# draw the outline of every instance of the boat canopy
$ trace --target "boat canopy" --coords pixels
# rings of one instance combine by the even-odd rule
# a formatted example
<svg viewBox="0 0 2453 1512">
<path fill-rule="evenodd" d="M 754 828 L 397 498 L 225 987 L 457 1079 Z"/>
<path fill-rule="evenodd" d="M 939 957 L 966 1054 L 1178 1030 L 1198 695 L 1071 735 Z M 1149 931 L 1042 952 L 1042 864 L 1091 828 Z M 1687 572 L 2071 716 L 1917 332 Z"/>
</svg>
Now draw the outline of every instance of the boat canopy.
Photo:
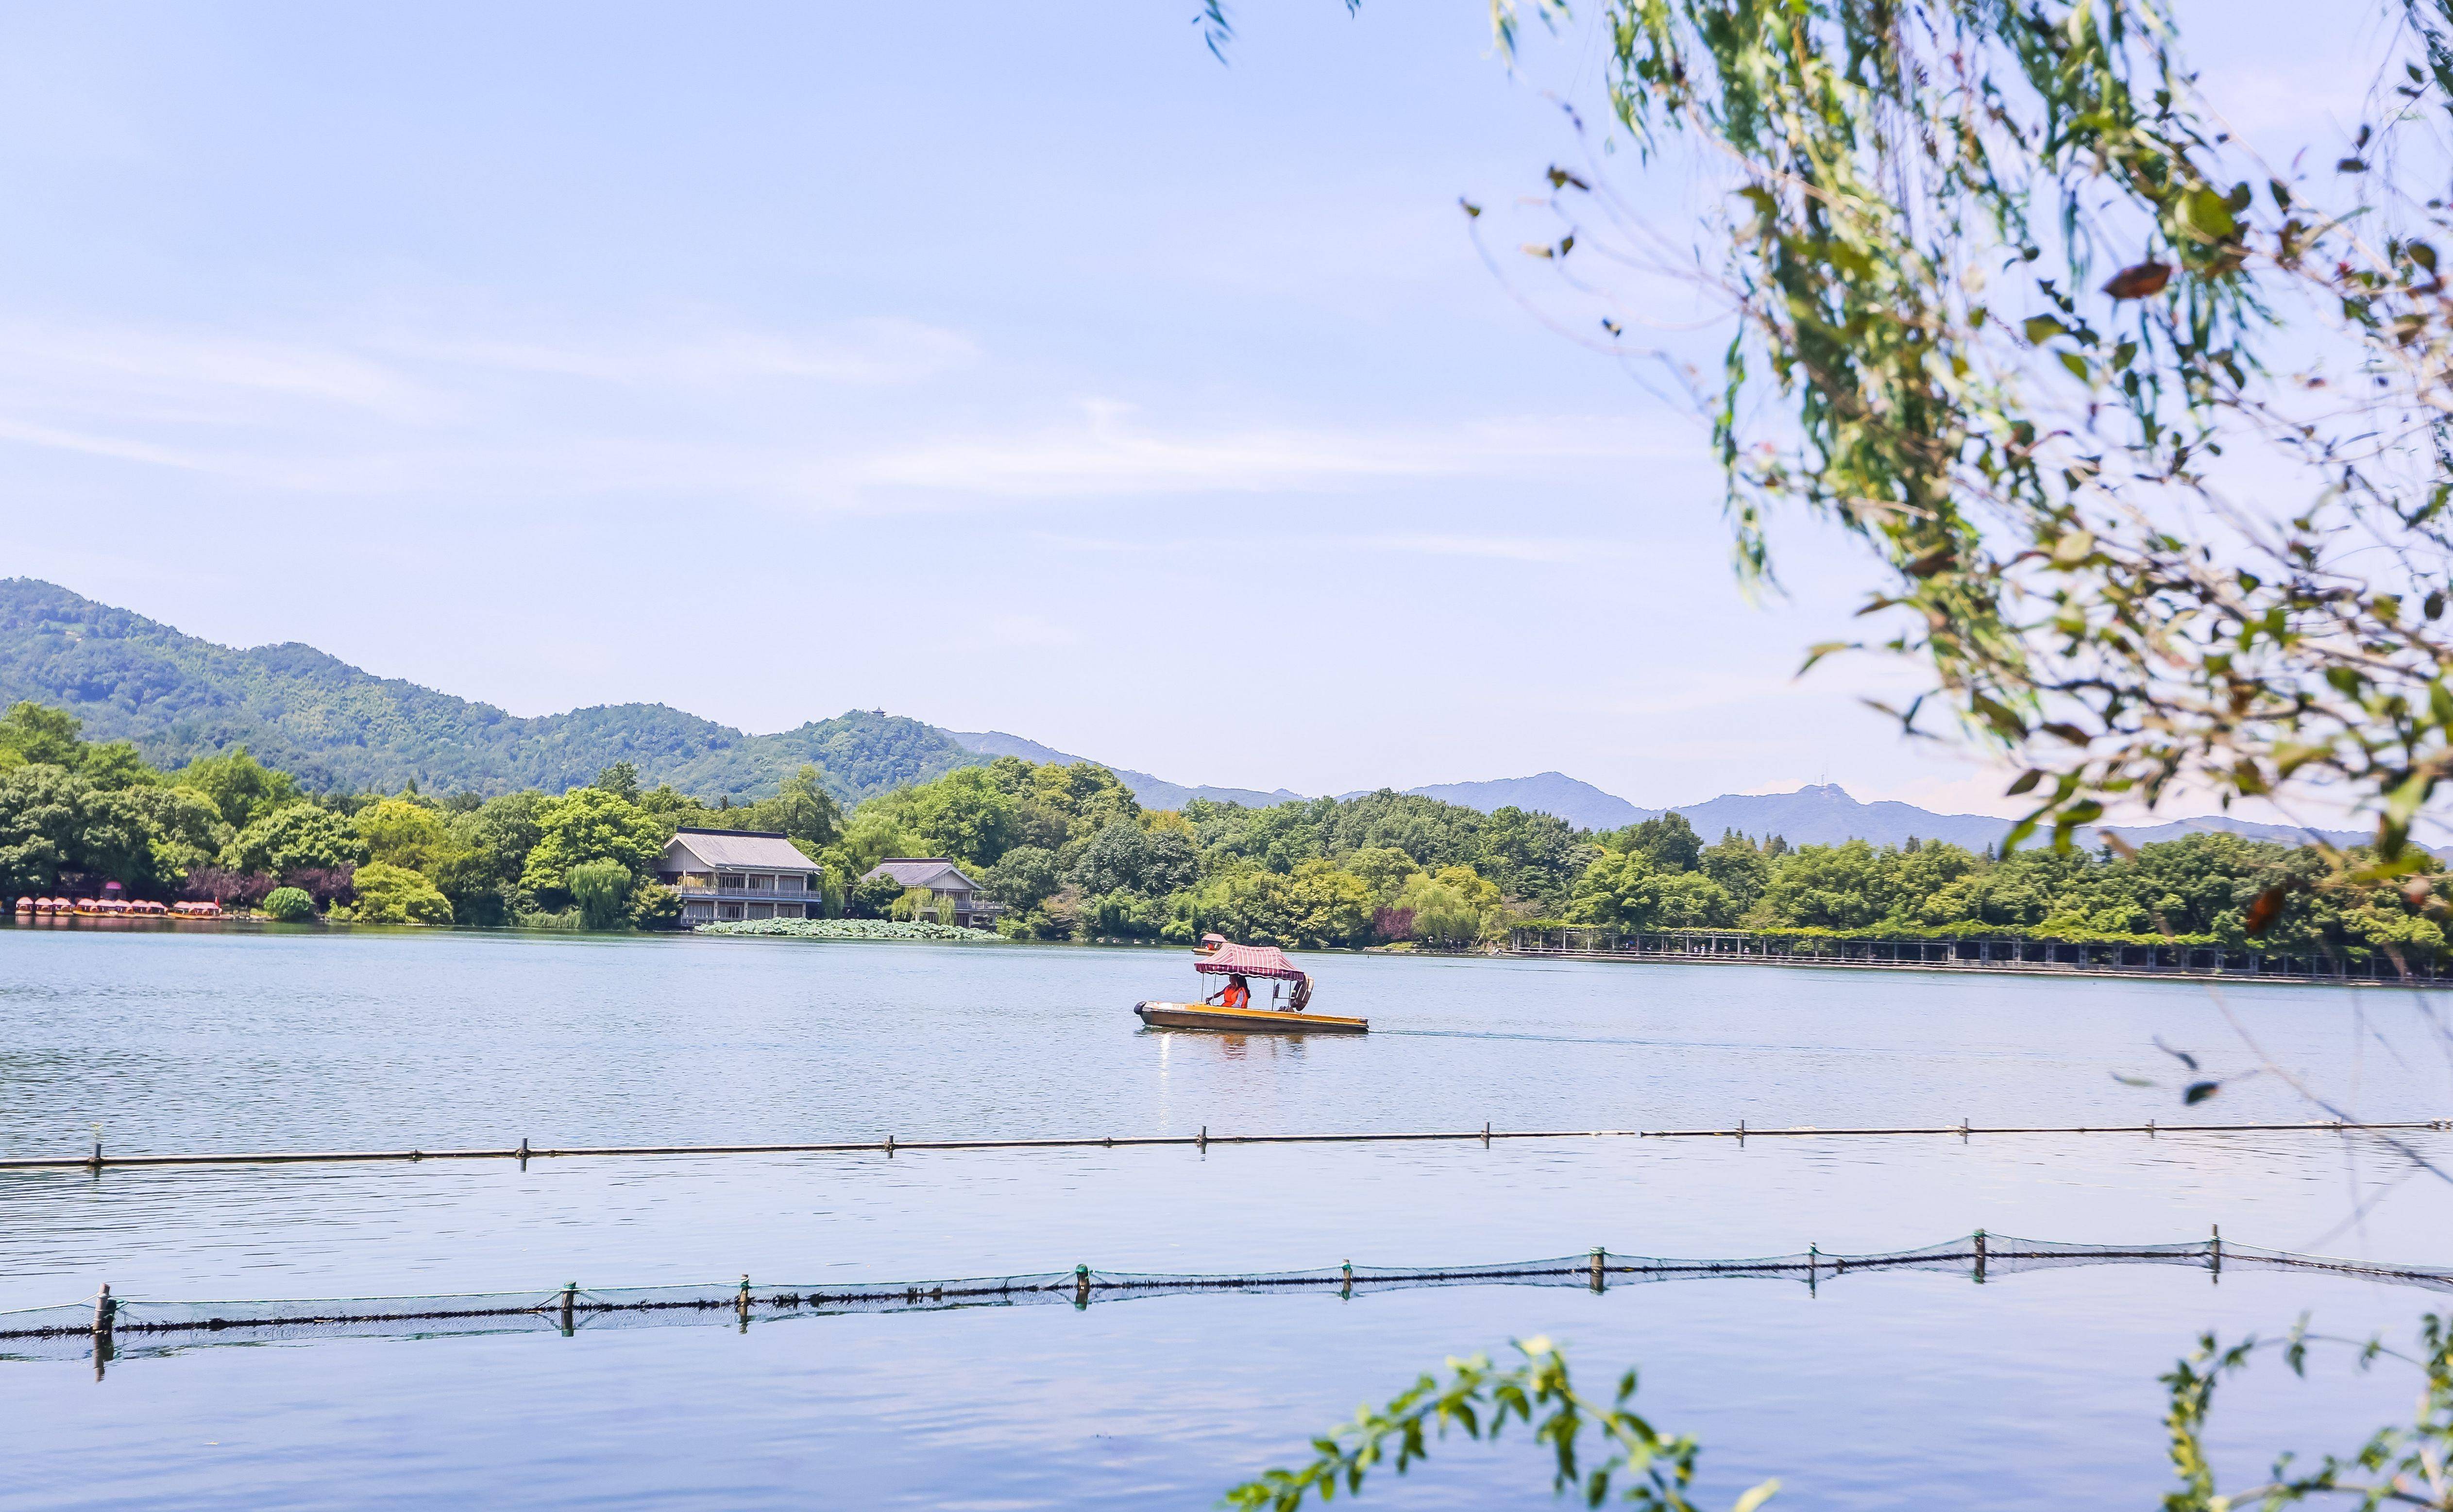
<svg viewBox="0 0 2453 1512">
<path fill-rule="evenodd" d="M 1307 980 L 1306 973 L 1293 966 L 1279 947 L 1234 945 L 1220 939 L 1194 962 L 1196 972 L 1225 975 L 1237 975 L 1301 982 Z"/>
</svg>

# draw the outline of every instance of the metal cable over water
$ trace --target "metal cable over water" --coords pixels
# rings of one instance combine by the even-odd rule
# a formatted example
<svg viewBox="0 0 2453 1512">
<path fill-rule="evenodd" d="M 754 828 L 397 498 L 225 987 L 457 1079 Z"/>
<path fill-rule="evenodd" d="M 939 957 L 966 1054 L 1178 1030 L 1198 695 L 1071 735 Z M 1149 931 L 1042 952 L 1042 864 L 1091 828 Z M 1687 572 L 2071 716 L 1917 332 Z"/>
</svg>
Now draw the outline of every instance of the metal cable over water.
<svg viewBox="0 0 2453 1512">
<path fill-rule="evenodd" d="M 903 1140 L 891 1135 L 873 1141 L 715 1144 L 652 1144 L 558 1147 L 533 1146 L 525 1139 L 515 1147 L 451 1147 L 425 1149 L 109 1154 L 98 1141 L 87 1155 L 0 1158 L 0 1171 L 258 1164 L 514 1160 L 664 1156 L 713 1156 L 1096 1148 L 1384 1143 L 1538 1141 L 1602 1139 L 1719 1139 L 1937 1136 L 2113 1134 L 2164 1135 L 2293 1133 L 2440 1132 L 2453 1130 L 2453 1118 L 2401 1122 L 2311 1121 L 2265 1124 L 2160 1124 L 2087 1125 L 1937 1125 L 1883 1127 L 1749 1126 L 1743 1121 L 1724 1128 L 1506 1130 L 1486 1124 L 1480 1130 L 1252 1134 L 1211 1134 L 1206 1126 L 1193 1135 Z"/>
<path fill-rule="evenodd" d="M 2073 1243 L 2008 1238 L 1979 1231 L 1963 1239 L 1888 1253 L 1843 1255 L 1820 1252 L 1725 1260 L 1644 1258 L 1596 1248 L 1583 1254 L 1519 1262 L 1413 1267 L 1355 1265 L 1243 1274 L 1130 1273 L 1089 1268 L 956 1280 L 788 1284 L 728 1283 L 604 1289 L 570 1283 L 543 1291 L 371 1298 L 199 1302 L 114 1297 L 107 1284 L 93 1301 L 0 1313 L 0 1360 L 85 1360 L 168 1353 L 207 1343 L 248 1343 L 320 1337 L 554 1331 L 693 1323 L 752 1323 L 829 1315 L 1100 1302 L 1215 1293 L 1358 1295 L 1431 1286 L 1501 1284 L 1577 1287 L 1602 1293 L 1613 1285 L 1700 1279 L 1777 1279 L 1818 1288 L 1854 1275 L 1901 1271 L 1959 1272 L 1981 1283 L 1998 1275 L 2085 1265 L 2149 1264 L 2204 1269 L 2218 1281 L 2225 1270 L 2318 1272 L 2453 1293 L 2453 1266 L 2384 1263 L 2264 1249 L 2213 1237 L 2199 1242 L 2133 1245 Z"/>
</svg>

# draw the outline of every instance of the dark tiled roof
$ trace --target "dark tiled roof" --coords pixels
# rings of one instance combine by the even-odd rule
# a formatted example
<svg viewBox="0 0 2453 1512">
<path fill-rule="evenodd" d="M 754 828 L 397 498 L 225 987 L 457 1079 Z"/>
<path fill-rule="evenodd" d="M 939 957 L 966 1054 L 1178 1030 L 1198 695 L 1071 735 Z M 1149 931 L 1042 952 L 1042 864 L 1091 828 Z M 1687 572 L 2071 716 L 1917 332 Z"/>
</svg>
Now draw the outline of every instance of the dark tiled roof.
<svg viewBox="0 0 2453 1512">
<path fill-rule="evenodd" d="M 684 848 L 707 866 L 736 867 L 816 873 L 820 868 L 782 835 L 748 832 L 681 829 L 669 845 Z"/>
<path fill-rule="evenodd" d="M 863 881 L 883 875 L 889 877 L 905 887 L 927 887 L 936 891 L 968 891 L 976 889 L 977 884 L 961 871 L 953 860 L 946 858 L 887 858 L 863 876 Z"/>
</svg>

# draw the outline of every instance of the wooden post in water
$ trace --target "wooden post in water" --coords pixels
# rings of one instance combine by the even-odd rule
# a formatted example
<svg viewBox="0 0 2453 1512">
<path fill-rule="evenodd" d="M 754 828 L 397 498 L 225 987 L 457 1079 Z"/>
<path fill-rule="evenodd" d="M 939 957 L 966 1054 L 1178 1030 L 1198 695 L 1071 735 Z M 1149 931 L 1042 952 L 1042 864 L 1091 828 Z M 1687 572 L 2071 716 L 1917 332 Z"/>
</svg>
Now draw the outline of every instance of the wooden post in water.
<svg viewBox="0 0 2453 1512">
<path fill-rule="evenodd" d="M 560 1298 L 560 1328 L 565 1337 L 571 1337 L 574 1331 L 574 1318 L 576 1284 L 575 1281 L 567 1282 Z"/>
<path fill-rule="evenodd" d="M 97 1294 L 92 1328 L 92 1351 L 96 1381 L 102 1380 L 107 1366 L 112 1356 L 116 1305 L 110 1284 L 106 1281 Z"/>
<path fill-rule="evenodd" d="M 2219 1224 L 2212 1226 L 2209 1249 L 2210 1261 L 2210 1273 L 2215 1283 L 2219 1284 L 2222 1263 L 2222 1243 Z"/>
<path fill-rule="evenodd" d="M 1077 1309 L 1086 1308 L 1089 1302 L 1090 1283 L 1089 1273 L 1086 1264 L 1077 1264 L 1075 1275 L 1075 1303 Z"/>
<path fill-rule="evenodd" d="M 1491 1138 L 1491 1124 L 1486 1120 L 1482 1135 L 1482 1142 L 1486 1149 L 1489 1148 Z"/>
<path fill-rule="evenodd" d="M 885 1152 L 888 1158 L 892 1157 L 895 1151 L 895 1142 L 893 1136 L 889 1133 L 886 1139 L 884 1146 Z"/>
<path fill-rule="evenodd" d="M 736 1305 L 741 1327 L 745 1332 L 749 1321 L 751 1308 L 751 1287 L 749 1276 L 745 1272 L 741 1278 Z"/>
<path fill-rule="evenodd" d="M 1207 1127 L 1205 1124 L 1201 1128 L 1197 1143 L 1197 1146 L 1201 1152 L 1206 1153 L 1207 1140 Z"/>
<path fill-rule="evenodd" d="M 1987 1249 L 1987 1239 L 1985 1231 L 1980 1227 L 1973 1235 L 1974 1260 L 1973 1280 L 1980 1284 L 1984 1283 L 1986 1278 Z"/>
<path fill-rule="evenodd" d="M 1808 1256 L 1808 1277 L 1810 1296 L 1817 1295 L 1819 1261 L 1819 1245 L 1810 1243 Z"/>
<path fill-rule="evenodd" d="M 1590 1252 L 1589 1268 L 1589 1283 L 1593 1292 L 1597 1294 L 1604 1292 L 1605 1285 L 1605 1249 L 1596 1245 Z"/>
<path fill-rule="evenodd" d="M 1341 1263 L 1342 1280 L 1341 1298 L 1346 1300 L 1350 1300 L 1352 1285 L 1352 1268 L 1350 1259 Z"/>
<path fill-rule="evenodd" d="M 521 1168 L 524 1172 L 530 1156 L 528 1138 L 524 1135 L 517 1152 L 517 1158 Z"/>
</svg>

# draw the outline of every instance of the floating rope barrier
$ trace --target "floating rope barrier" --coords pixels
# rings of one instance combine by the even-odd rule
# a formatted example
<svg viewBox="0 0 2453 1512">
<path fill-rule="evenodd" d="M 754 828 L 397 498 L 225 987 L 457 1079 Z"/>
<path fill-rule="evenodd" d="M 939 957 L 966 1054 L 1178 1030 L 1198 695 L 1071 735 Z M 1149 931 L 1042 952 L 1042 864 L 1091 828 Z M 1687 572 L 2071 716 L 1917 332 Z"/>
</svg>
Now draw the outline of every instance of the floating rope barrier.
<svg viewBox="0 0 2453 1512">
<path fill-rule="evenodd" d="M 1344 1297 L 1430 1286 L 1492 1284 L 1570 1286 L 1603 1292 L 1612 1285 L 1699 1279 L 1780 1279 L 1817 1288 L 1853 1275 L 1903 1271 L 1964 1273 L 1980 1283 L 2005 1273 L 2111 1263 L 2154 1264 L 2205 1269 L 2216 1281 L 2227 1269 L 2320 1272 L 2453 1293 L 2453 1266 L 2393 1264 L 2269 1250 L 2225 1242 L 2218 1230 L 2205 1242 L 2135 1245 L 2068 1243 L 1976 1234 L 1939 1244 L 1878 1254 L 1806 1253 L 1728 1260 L 1640 1258 L 1596 1248 L 1580 1255 L 1510 1263 L 1423 1267 L 1341 1265 L 1306 1270 L 1222 1275 L 1130 1273 L 1090 1269 L 924 1282 L 754 1285 L 747 1274 L 734 1283 L 613 1289 L 582 1288 L 574 1282 L 548 1291 L 349 1299 L 186 1302 L 114 1297 L 107 1284 L 92 1302 L 0 1313 L 0 1359 L 110 1359 L 133 1352 L 162 1353 L 205 1343 L 249 1343 L 324 1336 L 554 1331 L 699 1322 L 763 1323 L 799 1317 L 1097 1302 L 1216 1293 L 1331 1293 Z"/>
<path fill-rule="evenodd" d="M 170 1154 L 107 1154 L 98 1141 L 86 1156 L 0 1158 L 0 1171 L 56 1169 L 451 1161 L 558 1159 L 623 1157 L 876 1153 L 1137 1147 L 1384 1143 L 1539 1141 L 1603 1139 L 1699 1139 L 1799 1138 L 2006 1135 L 2136 1134 L 2150 1136 L 2193 1134 L 2419 1132 L 2453 1130 L 2453 1118 L 2405 1122 L 2313 1121 L 2263 1124 L 2160 1124 L 2088 1125 L 1932 1125 L 1886 1127 L 1749 1126 L 1743 1121 L 1730 1128 L 1538 1130 L 1482 1129 L 1456 1131 L 1255 1134 L 1210 1134 L 1206 1126 L 1195 1135 L 913 1140 L 889 1135 L 876 1141 L 723 1144 L 674 1144 L 533 1147 L 525 1138 L 517 1147 L 342 1151 L 278 1151 Z"/>
</svg>

